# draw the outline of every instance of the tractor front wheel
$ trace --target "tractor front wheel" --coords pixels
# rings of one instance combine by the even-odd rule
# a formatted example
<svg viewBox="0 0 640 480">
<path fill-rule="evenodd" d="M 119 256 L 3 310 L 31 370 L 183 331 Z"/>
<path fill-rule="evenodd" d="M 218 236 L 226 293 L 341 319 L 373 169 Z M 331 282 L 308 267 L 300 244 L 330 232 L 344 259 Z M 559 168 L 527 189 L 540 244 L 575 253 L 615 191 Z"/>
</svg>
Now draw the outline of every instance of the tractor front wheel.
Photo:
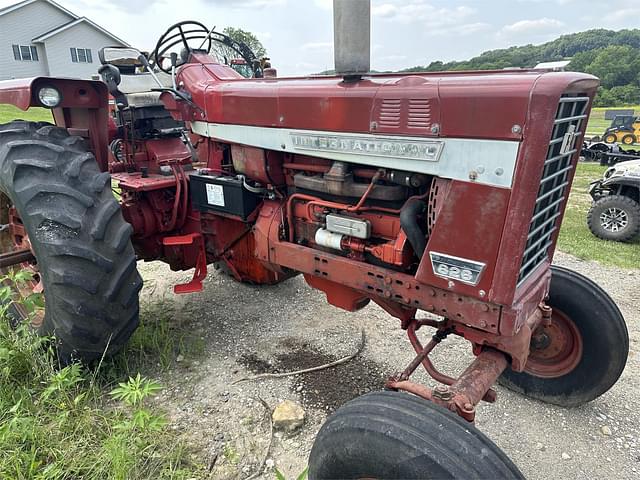
<svg viewBox="0 0 640 480">
<path fill-rule="evenodd" d="M 574 271 L 553 265 L 548 305 L 553 309 L 551 324 L 537 328 L 533 333 L 529 356 L 523 372 L 505 371 L 500 379 L 500 383 L 517 392 L 545 402 L 567 407 L 577 406 L 593 400 L 607 391 L 615 384 L 625 367 L 629 349 L 629 338 L 624 318 L 613 300 L 595 283 Z"/>
<path fill-rule="evenodd" d="M 118 204 L 112 193 L 110 175 L 100 171 L 94 156 L 88 151 L 82 138 L 69 135 L 66 130 L 48 124 L 17 121 L 0 126 L 0 191 L 5 197 L 4 205 L 11 204 L 14 220 L 3 229 L 11 233 L 14 248 L 30 250 L 35 260 L 31 265 L 23 264 L 36 272 L 38 289 L 43 290 L 45 307 L 43 317 L 31 323 L 40 334 L 55 335 L 60 359 L 66 363 L 74 358 L 90 361 L 119 350 L 138 326 L 138 294 L 142 284 L 130 238 L 133 229 L 123 218 Z M 4 250 L 10 249 L 4 241 Z"/>
<path fill-rule="evenodd" d="M 355 399 L 339 408 L 325 423 L 319 431 L 311 451 L 308 471 L 310 480 L 349 479 L 415 479 L 419 478 L 474 479 L 510 479 L 523 478 L 522 474 L 509 458 L 489 439 L 472 425 L 446 409 L 410 394 L 386 391 L 368 394 Z"/>
</svg>

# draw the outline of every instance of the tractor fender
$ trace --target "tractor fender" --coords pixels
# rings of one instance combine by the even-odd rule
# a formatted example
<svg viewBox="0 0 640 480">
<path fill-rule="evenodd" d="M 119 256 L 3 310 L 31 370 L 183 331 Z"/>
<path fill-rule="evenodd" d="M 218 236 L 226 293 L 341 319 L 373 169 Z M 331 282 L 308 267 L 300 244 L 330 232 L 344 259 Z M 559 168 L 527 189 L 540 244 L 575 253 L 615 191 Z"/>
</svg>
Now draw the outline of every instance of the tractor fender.
<svg viewBox="0 0 640 480">
<path fill-rule="evenodd" d="M 0 104 L 10 104 L 22 110 L 26 110 L 31 107 L 44 107 L 37 99 L 37 91 L 43 87 L 54 87 L 61 93 L 62 99 L 57 108 L 108 108 L 108 92 L 105 84 L 100 81 L 47 77 L 35 77 L 0 81 Z"/>
<path fill-rule="evenodd" d="M 31 107 L 45 107 L 38 99 L 38 93 L 41 88 L 48 87 L 55 88 L 60 94 L 61 99 L 57 106 L 50 108 L 57 126 L 67 129 L 70 134 L 83 137 L 89 141 L 90 149 L 95 156 L 102 171 L 108 171 L 108 144 L 109 136 L 108 121 L 109 97 L 106 85 L 100 81 L 47 77 L 28 78 L 0 81 L 0 104 L 7 104 L 12 105 L 22 110 L 27 110 Z"/>
</svg>

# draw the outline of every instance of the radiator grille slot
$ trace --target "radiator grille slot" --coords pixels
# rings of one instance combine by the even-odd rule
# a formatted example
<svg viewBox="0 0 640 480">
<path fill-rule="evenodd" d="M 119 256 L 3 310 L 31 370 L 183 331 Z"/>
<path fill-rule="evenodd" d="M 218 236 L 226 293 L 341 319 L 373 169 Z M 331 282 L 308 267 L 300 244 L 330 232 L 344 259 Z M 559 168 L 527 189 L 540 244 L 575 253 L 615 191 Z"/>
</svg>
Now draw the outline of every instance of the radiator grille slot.
<svg viewBox="0 0 640 480">
<path fill-rule="evenodd" d="M 377 122 L 380 128 L 388 130 L 392 130 L 407 129 L 413 133 L 425 133 L 429 131 L 432 123 L 432 109 L 430 100 L 422 98 L 413 99 L 383 99 L 380 103 L 377 112 Z"/>
<path fill-rule="evenodd" d="M 382 101 L 380 109 L 379 118 L 379 122 L 380 126 L 384 127 L 393 128 L 397 128 L 400 126 L 401 104 L 401 99 L 386 99 Z"/>
<path fill-rule="evenodd" d="M 586 110 L 590 99 L 583 95 L 564 95 L 560 100 L 555 118 L 552 136 L 550 141 L 528 234 L 518 279 L 518 285 L 524 282 L 529 275 L 539 266 L 549 258 L 549 249 L 553 243 L 553 236 L 559 227 L 558 222 L 562 213 L 561 209 L 568 194 L 569 178 L 573 169 L 572 160 L 578 148 L 577 142 L 583 134 L 581 129 L 585 126 Z"/>
<path fill-rule="evenodd" d="M 427 129 L 431 126 L 431 108 L 429 99 L 410 99 L 408 107 L 408 128 Z"/>
</svg>

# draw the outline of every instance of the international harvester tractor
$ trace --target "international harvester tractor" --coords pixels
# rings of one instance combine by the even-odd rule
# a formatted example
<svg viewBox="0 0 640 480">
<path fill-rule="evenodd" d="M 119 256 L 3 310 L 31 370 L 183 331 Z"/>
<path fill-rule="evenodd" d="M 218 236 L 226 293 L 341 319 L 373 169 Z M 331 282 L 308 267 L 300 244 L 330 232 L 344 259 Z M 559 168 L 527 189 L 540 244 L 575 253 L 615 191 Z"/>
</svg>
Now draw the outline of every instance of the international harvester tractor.
<svg viewBox="0 0 640 480">
<path fill-rule="evenodd" d="M 44 292 L 44 311 L 31 317 L 32 326 L 44 334 L 55 334 L 60 359 L 96 360 L 121 348 L 138 325 L 138 295 L 142 285 L 136 261 L 164 261 L 174 270 L 194 270 L 192 281 L 174 286 L 177 294 L 201 291 L 210 264 L 218 263 L 238 282 L 273 285 L 300 274 L 334 306 L 355 312 L 373 301 L 398 320 L 416 354 L 414 359 L 386 383 L 385 391 L 364 395 L 342 406 L 321 428 L 309 457 L 309 477 L 313 480 L 339 478 L 520 478 L 516 465 L 473 425 L 478 403 L 496 401 L 496 382 L 531 398 L 568 407 L 583 404 L 605 393 L 621 375 L 628 355 L 628 336 L 623 317 L 611 298 L 595 283 L 573 271 L 550 265 L 598 79 L 579 73 L 526 70 L 391 74 L 369 74 L 369 1 L 337 0 L 334 5 L 336 75 L 280 78 L 245 47 L 195 22 L 176 23 L 163 35 L 148 59 L 132 48 L 105 48 L 100 52 L 102 82 L 44 77 L 0 82 L 0 103 L 51 109 L 56 125 L 17 120 L 0 126 L 0 182 L 4 249 L 0 266 L 31 269 L 33 290 Z M 456 379 L 437 370 L 428 354 L 451 334 L 469 340 L 475 359 Z M 255 73 L 247 79 L 209 54 L 215 40 L 234 48 Z M 420 366 L 439 384 L 433 389 L 410 380 Z M 423 326 L 434 329 L 429 339 L 418 339 Z M 110 114 L 109 97 L 115 99 L 115 115 Z"/>
</svg>

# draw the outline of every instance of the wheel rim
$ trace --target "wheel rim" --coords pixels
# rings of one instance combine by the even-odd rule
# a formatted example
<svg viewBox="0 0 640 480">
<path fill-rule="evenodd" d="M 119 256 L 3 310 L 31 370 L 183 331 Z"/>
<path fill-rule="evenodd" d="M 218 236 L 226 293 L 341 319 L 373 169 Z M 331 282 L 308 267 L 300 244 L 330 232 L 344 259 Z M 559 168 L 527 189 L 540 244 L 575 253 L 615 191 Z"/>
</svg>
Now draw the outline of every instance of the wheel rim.
<svg viewBox="0 0 640 480">
<path fill-rule="evenodd" d="M 5 252 L 27 249 L 32 250 L 28 236 L 17 211 L 8 197 L 0 191 L 0 222 L 6 226 L 0 233 L 0 251 Z M 15 291 L 16 296 L 15 300 L 23 299 L 35 293 L 43 293 L 42 280 L 36 264 L 27 262 L 4 268 L 0 272 L 3 276 L 15 269 L 31 271 L 33 279 L 18 283 L 5 280 L 5 284 L 11 286 Z M 45 313 L 42 307 L 30 313 L 20 301 L 13 304 L 16 311 L 23 320 L 29 317 L 32 328 L 38 328 L 43 325 Z"/>
<path fill-rule="evenodd" d="M 541 378 L 556 378 L 567 374 L 576 368 L 582 357 L 583 347 L 582 337 L 574 322 L 562 312 L 554 308 L 550 324 L 538 327 L 533 333 L 530 348 L 530 354 L 525 367 L 525 372 Z"/>
<path fill-rule="evenodd" d="M 630 145 L 634 143 L 634 139 L 631 137 L 626 137 L 623 139 L 623 143 L 626 145 Z"/>
<path fill-rule="evenodd" d="M 612 135 L 609 135 L 605 137 L 605 142 L 608 143 L 615 143 L 616 139 L 616 136 Z"/>
<path fill-rule="evenodd" d="M 619 208 L 614 207 L 610 207 L 601 213 L 600 218 L 600 222 L 603 228 L 609 232 L 616 233 L 626 228 L 628 224 L 629 220 L 626 211 Z"/>
</svg>

